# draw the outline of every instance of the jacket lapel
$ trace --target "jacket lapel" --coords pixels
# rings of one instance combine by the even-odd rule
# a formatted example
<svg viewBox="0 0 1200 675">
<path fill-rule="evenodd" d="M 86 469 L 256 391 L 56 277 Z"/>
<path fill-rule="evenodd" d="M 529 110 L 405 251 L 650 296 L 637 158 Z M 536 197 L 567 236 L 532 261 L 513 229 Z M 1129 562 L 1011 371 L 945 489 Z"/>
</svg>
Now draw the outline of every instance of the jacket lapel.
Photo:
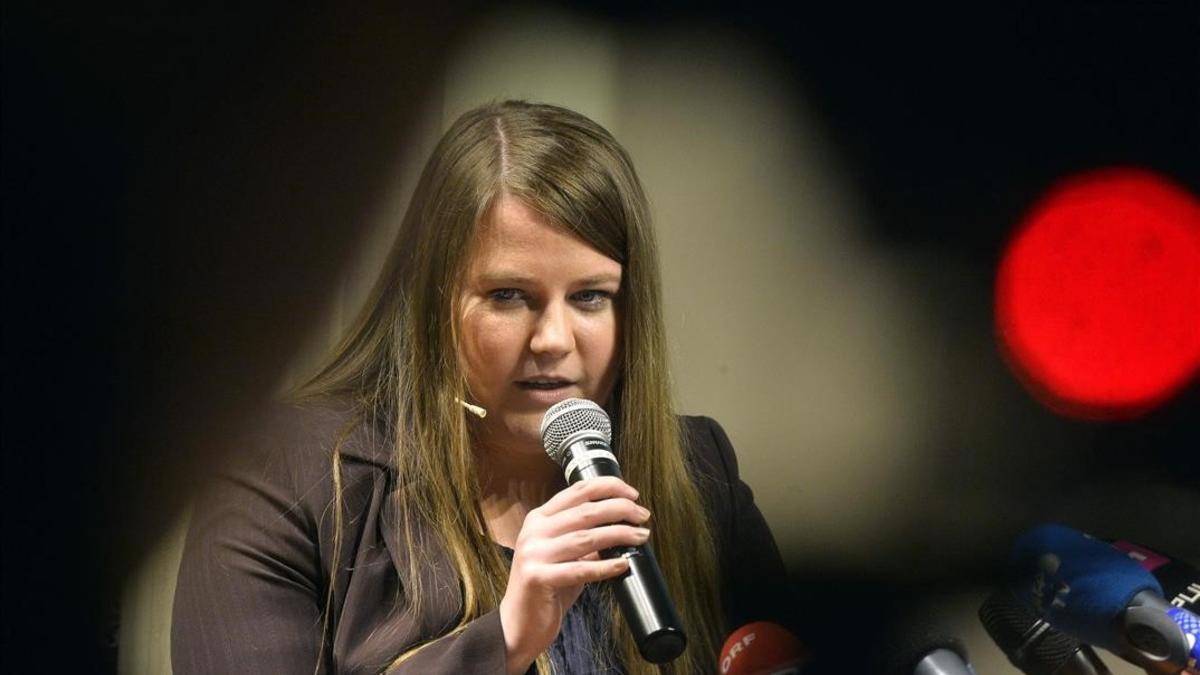
<svg viewBox="0 0 1200 675">
<path fill-rule="evenodd" d="M 406 596 L 418 581 L 423 594 L 421 615 L 413 617 L 417 634 L 427 639 L 443 634 L 456 624 L 462 609 L 462 593 L 460 579 L 435 531 L 423 518 L 412 518 L 405 524 L 400 513 L 398 490 L 393 490 L 387 495 L 380 522 L 382 536 L 401 582 L 402 591 Z M 403 534 L 406 524 L 411 533 L 412 546 L 404 545 Z M 414 568 L 419 579 L 411 578 Z"/>
</svg>

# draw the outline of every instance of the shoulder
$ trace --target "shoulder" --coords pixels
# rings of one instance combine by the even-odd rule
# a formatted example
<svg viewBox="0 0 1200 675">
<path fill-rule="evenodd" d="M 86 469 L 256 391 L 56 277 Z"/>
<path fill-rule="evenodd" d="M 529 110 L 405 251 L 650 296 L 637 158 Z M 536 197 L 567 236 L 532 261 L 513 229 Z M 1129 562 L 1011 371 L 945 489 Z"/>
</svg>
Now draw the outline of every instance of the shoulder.
<svg viewBox="0 0 1200 675">
<path fill-rule="evenodd" d="M 240 432 L 230 436 L 194 500 L 183 569 L 245 569 L 277 579 L 302 578 L 306 587 L 318 588 L 321 576 L 318 566 L 327 562 L 334 540 L 334 504 L 338 504 L 353 517 L 365 512 L 372 495 L 381 491 L 387 482 L 384 445 L 359 419 L 351 407 L 332 402 L 274 402 L 250 417 Z"/>
<path fill-rule="evenodd" d="M 381 435 L 354 406 L 340 399 L 321 399 L 300 401 L 276 401 L 265 406 L 246 423 L 227 448 L 225 468 L 234 471 L 257 467 L 266 471 L 287 469 L 299 476 L 330 467 L 336 452 L 343 461 L 358 462 L 386 467 L 391 461 Z"/>
<path fill-rule="evenodd" d="M 200 491 L 199 507 L 211 513 L 262 512 L 262 519 L 280 511 L 317 522 L 334 497 L 334 467 L 338 466 L 340 483 L 347 488 L 368 478 L 377 479 L 387 472 L 389 454 L 381 437 L 349 404 L 334 400 L 296 402 L 272 402 L 253 414 L 237 433 L 231 435 L 210 470 L 208 479 Z"/>
<path fill-rule="evenodd" d="M 376 528 L 366 529 L 387 483 L 380 442 L 348 405 L 311 402 L 271 404 L 247 418 L 240 432 L 229 436 L 212 474 L 196 495 L 175 588 L 172 639 L 176 671 L 219 672 L 294 672 L 317 665 L 323 657 L 319 641 L 325 602 L 340 613 L 353 562 L 368 561 L 359 577 L 370 580 L 384 574 L 388 561 L 386 550 L 372 539 Z M 365 551 L 359 559 L 350 557 L 356 549 Z M 342 526 L 343 538 L 334 529 Z"/>
<path fill-rule="evenodd" d="M 707 416 L 691 415 L 678 415 L 680 429 L 685 441 L 689 446 L 697 449 L 718 450 L 729 447 L 730 443 L 727 434 L 717 421 Z"/>
<path fill-rule="evenodd" d="M 728 435 L 719 423 L 710 417 L 703 416 L 679 415 L 681 441 L 684 447 L 687 458 L 698 478 L 719 480 L 723 482 L 731 482 L 738 479 L 738 472 L 736 456 Z"/>
</svg>

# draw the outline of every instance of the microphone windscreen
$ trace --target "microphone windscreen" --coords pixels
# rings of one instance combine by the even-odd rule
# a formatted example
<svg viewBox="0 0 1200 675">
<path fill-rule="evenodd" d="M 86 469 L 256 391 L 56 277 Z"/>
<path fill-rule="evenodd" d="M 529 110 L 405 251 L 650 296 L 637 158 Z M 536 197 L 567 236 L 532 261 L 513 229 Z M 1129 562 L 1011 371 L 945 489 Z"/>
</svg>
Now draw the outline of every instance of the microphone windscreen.
<svg viewBox="0 0 1200 675">
<path fill-rule="evenodd" d="M 1020 536 L 1014 544 L 1010 560 L 1016 576 L 1011 587 L 1015 596 L 1056 627 L 1087 643 L 1115 651 L 1119 649 L 1118 635 L 1114 629 L 1120 615 L 1139 592 L 1148 590 L 1160 596 L 1164 592 L 1153 576 L 1134 561 L 1104 542 L 1091 538 L 1076 530 L 1058 524 L 1044 524 Z"/>
<path fill-rule="evenodd" d="M 1186 561 L 1173 556 L 1169 556 L 1143 546 L 1122 540 L 1113 543 L 1114 547 L 1123 552 L 1152 574 L 1162 587 L 1165 597 L 1172 605 L 1188 610 L 1193 613 L 1200 613 L 1200 569 Z"/>
<path fill-rule="evenodd" d="M 808 653 L 803 644 L 786 628 L 772 622 L 760 621 L 745 625 L 733 632 L 726 641 L 720 653 L 719 669 L 720 675 L 771 675 L 789 673 L 798 673 L 800 668 L 807 659 Z"/>
</svg>

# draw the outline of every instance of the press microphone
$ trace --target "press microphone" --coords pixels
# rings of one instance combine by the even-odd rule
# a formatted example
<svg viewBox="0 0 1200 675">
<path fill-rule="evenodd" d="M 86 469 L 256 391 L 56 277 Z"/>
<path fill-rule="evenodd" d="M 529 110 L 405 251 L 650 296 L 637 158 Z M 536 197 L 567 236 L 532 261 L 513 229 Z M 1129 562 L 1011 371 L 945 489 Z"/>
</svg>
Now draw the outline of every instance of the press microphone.
<svg viewBox="0 0 1200 675">
<path fill-rule="evenodd" d="M 799 675 L 801 668 L 807 660 L 808 652 L 800 641 L 787 629 L 775 623 L 764 621 L 758 621 L 743 626 L 729 635 L 720 653 L 719 666 L 719 675 Z"/>
<path fill-rule="evenodd" d="M 621 546 L 601 551 L 603 558 L 625 557 L 629 564 L 628 571 L 612 580 L 616 598 L 642 657 L 650 663 L 666 663 L 678 657 L 686 648 L 687 638 L 652 550 L 648 544 L 637 546 Z M 618 463 L 611 447 L 611 424 L 607 413 L 597 404 L 588 400 L 572 398 L 563 400 L 549 408 L 543 417 L 540 428 L 544 447 L 550 458 L 562 467 L 568 485 L 584 480 L 605 476 L 622 477 Z"/>
<path fill-rule="evenodd" d="M 987 633 L 1015 667 L 1027 675 L 1111 675 L 1111 671 L 1103 663 L 1092 648 L 1054 628 L 1005 589 L 999 589 L 986 599 L 979 610 L 979 617 Z"/>
<path fill-rule="evenodd" d="M 1056 628 L 1082 641 L 1108 650 L 1151 673 L 1175 674 L 1187 669 L 1194 669 L 1200 653 L 1200 618 L 1184 609 L 1170 605 L 1163 597 L 1163 591 L 1157 580 L 1136 562 L 1106 543 L 1061 525 L 1046 523 L 1019 536 L 1009 559 L 1016 576 L 1010 588 L 1016 597 Z"/>
<path fill-rule="evenodd" d="M 877 655 L 880 665 L 880 671 L 885 675 L 977 675 L 971 665 L 963 641 L 945 631 L 944 627 L 925 616 L 911 611 L 897 626 L 895 633 L 884 644 L 884 649 Z"/>
<path fill-rule="evenodd" d="M 1172 606 L 1181 608 L 1194 613 L 1200 613 L 1200 569 L 1186 561 L 1169 556 L 1153 549 L 1123 540 L 1117 540 L 1111 544 L 1137 562 L 1144 569 L 1152 574 L 1162 587 L 1164 596 Z"/>
</svg>

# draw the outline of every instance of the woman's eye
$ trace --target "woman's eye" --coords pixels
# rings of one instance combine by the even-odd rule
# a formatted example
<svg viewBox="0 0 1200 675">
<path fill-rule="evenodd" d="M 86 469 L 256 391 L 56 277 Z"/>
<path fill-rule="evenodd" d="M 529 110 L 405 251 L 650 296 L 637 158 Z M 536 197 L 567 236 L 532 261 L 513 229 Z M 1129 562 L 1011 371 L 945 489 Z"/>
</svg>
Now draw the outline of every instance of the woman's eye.
<svg viewBox="0 0 1200 675">
<path fill-rule="evenodd" d="M 612 298 L 612 294 L 606 291 L 591 289 L 575 293 L 573 297 L 576 302 L 586 307 L 593 308 L 598 308 L 603 306 Z"/>
<path fill-rule="evenodd" d="M 514 304 L 523 300 L 523 294 L 519 289 L 511 288 L 494 289 L 488 293 L 488 297 L 494 302 L 501 304 Z"/>
</svg>

